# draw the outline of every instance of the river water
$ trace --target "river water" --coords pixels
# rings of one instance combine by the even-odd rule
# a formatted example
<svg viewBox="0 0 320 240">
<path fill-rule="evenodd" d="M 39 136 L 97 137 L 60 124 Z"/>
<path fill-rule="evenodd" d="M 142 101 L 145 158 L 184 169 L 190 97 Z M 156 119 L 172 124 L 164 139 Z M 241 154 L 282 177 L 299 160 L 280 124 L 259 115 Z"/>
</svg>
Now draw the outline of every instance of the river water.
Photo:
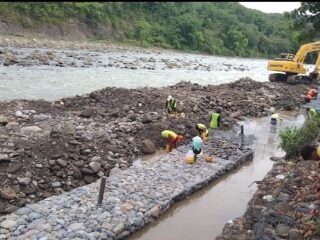
<svg viewBox="0 0 320 240">
<path fill-rule="evenodd" d="M 279 139 L 278 134 L 270 132 L 270 121 L 269 117 L 261 118 L 248 120 L 243 122 L 245 134 L 251 134 L 255 135 L 256 139 L 251 147 L 255 152 L 253 161 L 246 163 L 239 169 L 237 169 L 190 196 L 190 198 L 179 202 L 172 206 L 167 212 L 154 222 L 128 238 L 131 240 L 142 240 L 159 239 L 174 240 L 178 239 L 191 240 L 197 239 L 206 240 L 211 240 L 221 233 L 224 225 L 229 221 L 243 215 L 247 207 L 247 203 L 251 199 L 257 188 L 256 184 L 251 184 L 255 181 L 262 180 L 269 170 L 271 170 L 273 163 L 269 158 L 273 156 L 280 157 L 285 155 L 278 147 Z M 286 127 L 301 126 L 305 120 L 303 115 L 290 112 L 281 112 L 280 115 L 284 120 L 278 127 L 277 132 Z"/>
<path fill-rule="evenodd" d="M 22 66 L 16 65 L 6 66 L 0 65 L 0 100 L 21 99 L 35 99 L 56 100 L 62 97 L 66 97 L 83 94 L 107 87 L 116 87 L 135 88 L 147 86 L 154 87 L 161 87 L 175 84 L 180 81 L 189 81 L 201 84 L 213 84 L 215 85 L 235 81 L 242 77 L 248 76 L 257 81 L 268 81 L 267 60 L 263 59 L 254 59 L 238 58 L 220 57 L 196 54 L 190 54 L 177 52 L 163 51 L 153 54 L 142 52 L 109 52 L 105 51 L 99 52 L 78 50 L 72 53 L 84 56 L 93 56 L 94 60 L 90 67 L 72 67 L 70 66 L 62 67 L 51 65 L 40 65 Z M 106 65 L 110 63 L 122 62 L 131 63 L 143 66 L 145 68 L 131 69 L 112 66 L 112 68 Z M 44 49 L 19 49 L 17 55 L 24 57 L 34 51 L 47 51 Z M 68 55 L 68 51 L 56 50 L 55 53 L 59 54 L 60 59 L 67 61 L 65 56 Z M 164 63 L 164 61 L 177 64 L 177 68 L 170 69 Z M 142 60 L 153 58 L 152 62 Z M 149 66 L 153 67 L 154 70 L 145 69 Z"/>
</svg>

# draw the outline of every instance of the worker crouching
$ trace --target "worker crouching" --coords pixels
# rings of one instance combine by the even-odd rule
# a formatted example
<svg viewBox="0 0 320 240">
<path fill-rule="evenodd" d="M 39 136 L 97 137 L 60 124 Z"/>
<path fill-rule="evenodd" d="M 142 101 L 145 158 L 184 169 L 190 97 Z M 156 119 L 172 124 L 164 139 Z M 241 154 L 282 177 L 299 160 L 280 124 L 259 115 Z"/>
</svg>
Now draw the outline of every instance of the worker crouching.
<svg viewBox="0 0 320 240">
<path fill-rule="evenodd" d="M 192 143 L 192 150 L 194 154 L 194 162 L 196 162 L 197 158 L 197 156 L 201 153 L 202 149 L 202 139 L 198 136 L 194 137 L 193 136 Z"/>
<path fill-rule="evenodd" d="M 317 97 L 318 92 L 314 89 L 312 88 L 310 88 L 307 92 L 305 96 L 305 100 L 308 104 L 311 100 L 315 100 Z"/>
<path fill-rule="evenodd" d="M 165 130 L 161 132 L 161 136 L 166 139 L 167 139 L 166 150 L 167 152 L 171 152 L 176 145 L 181 142 L 183 141 L 183 136 L 179 135 L 178 135 L 174 132 L 169 130 Z"/>
<path fill-rule="evenodd" d="M 196 125 L 195 127 L 199 134 L 199 137 L 203 140 L 207 140 L 208 136 L 208 130 L 204 124 L 199 124 L 201 123 L 197 124 Z"/>
</svg>

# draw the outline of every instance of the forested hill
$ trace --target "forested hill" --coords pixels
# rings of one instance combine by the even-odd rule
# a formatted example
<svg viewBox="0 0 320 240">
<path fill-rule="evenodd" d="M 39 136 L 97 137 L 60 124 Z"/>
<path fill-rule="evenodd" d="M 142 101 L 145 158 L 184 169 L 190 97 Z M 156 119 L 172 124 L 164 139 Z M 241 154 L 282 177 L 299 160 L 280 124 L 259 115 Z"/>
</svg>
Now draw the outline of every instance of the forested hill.
<svg viewBox="0 0 320 240">
<path fill-rule="evenodd" d="M 49 24 L 62 26 L 73 19 L 89 25 L 93 29 L 96 40 L 105 39 L 147 46 L 153 46 L 183 50 L 196 50 L 217 55 L 270 57 L 275 56 L 282 52 L 295 52 L 297 46 L 293 46 L 293 35 L 289 30 L 290 21 L 280 14 L 266 14 L 256 10 L 248 9 L 236 2 L 128 2 L 61 2 L 47 3 L 35 2 L 31 3 L 23 2 L 0 2 L 0 18 L 3 23 L 7 21 L 21 24 L 26 30 Z"/>
</svg>

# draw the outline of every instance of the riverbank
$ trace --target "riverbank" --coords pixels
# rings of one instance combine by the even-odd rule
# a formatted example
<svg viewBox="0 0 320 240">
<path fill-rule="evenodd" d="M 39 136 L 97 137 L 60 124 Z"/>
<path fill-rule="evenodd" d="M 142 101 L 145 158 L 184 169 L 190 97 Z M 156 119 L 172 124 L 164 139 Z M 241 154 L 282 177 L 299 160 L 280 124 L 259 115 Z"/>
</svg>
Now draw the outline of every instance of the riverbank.
<svg viewBox="0 0 320 240">
<path fill-rule="evenodd" d="M 277 160 L 272 169 L 262 181 L 258 183 L 258 190 L 250 201 L 247 209 L 244 215 L 225 225 L 221 235 L 216 238 L 217 240 L 254 239 L 279 239 L 302 240 L 313 240 L 320 239 L 320 217 L 319 213 L 320 203 L 320 185 L 319 162 L 313 161 L 300 161 L 296 159 L 289 161 Z"/>
<path fill-rule="evenodd" d="M 185 163 L 183 159 L 190 146 L 181 146 L 170 154 L 145 161 L 137 160 L 129 169 L 122 171 L 113 171 L 106 181 L 105 194 L 101 205 L 97 206 L 100 181 L 91 184 L 60 195 L 52 197 L 35 204 L 30 204 L 12 214 L 0 218 L 1 227 L 0 234 L 0 239 L 27 239 L 31 237 L 35 239 L 47 238 L 49 239 L 60 238 L 102 239 L 123 239 L 158 217 L 177 201 L 186 198 L 193 192 L 253 158 L 253 153 L 250 149 L 239 145 L 241 136 L 235 131 L 226 131 L 223 138 L 214 140 L 214 132 L 209 133 L 209 139 L 203 144 L 204 154 L 192 165 Z M 232 153 L 228 154 L 228 159 L 218 157 L 214 154 L 222 148 L 228 148 Z M 214 159 L 212 163 L 205 162 L 204 156 L 212 156 Z M 250 137 L 246 136 L 245 143 L 250 142 Z"/>
<path fill-rule="evenodd" d="M 256 117 L 267 116 L 270 108 L 289 110 L 295 110 L 303 101 L 303 95 L 308 87 L 303 85 L 292 86 L 279 83 L 262 83 L 247 79 L 243 79 L 230 84 L 201 86 L 197 84 L 182 82 L 173 86 L 161 88 L 143 88 L 137 89 L 107 88 L 81 96 L 66 98 L 54 102 L 21 100 L 6 102 L 0 102 L 1 114 L 0 141 L 1 145 L 0 152 L 0 189 L 9 188 L 9 196 L 2 195 L 0 210 L 1 214 L 7 214 L 12 212 L 28 203 L 36 202 L 46 198 L 93 182 L 103 175 L 108 175 L 113 168 L 125 169 L 131 166 L 134 159 L 145 154 L 153 153 L 164 144 L 160 138 L 161 131 L 165 129 L 171 129 L 185 136 L 184 144 L 188 144 L 193 136 L 197 134 L 194 128 L 195 123 L 200 122 L 208 125 L 210 113 L 218 108 L 222 109 L 222 129 L 227 129 L 236 125 L 237 121 L 250 116 Z M 165 100 L 169 94 L 177 98 L 179 111 L 182 113 L 179 118 L 167 116 L 164 108 Z M 232 152 L 229 147 L 221 147 L 214 152 L 217 157 L 227 159 Z"/>
</svg>

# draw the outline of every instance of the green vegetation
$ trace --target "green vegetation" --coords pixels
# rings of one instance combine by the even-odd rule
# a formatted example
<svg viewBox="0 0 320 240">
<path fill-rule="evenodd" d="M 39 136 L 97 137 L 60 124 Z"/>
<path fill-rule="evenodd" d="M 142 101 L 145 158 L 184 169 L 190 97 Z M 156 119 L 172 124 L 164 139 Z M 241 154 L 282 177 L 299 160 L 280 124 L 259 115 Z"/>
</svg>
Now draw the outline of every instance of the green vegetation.
<svg viewBox="0 0 320 240">
<path fill-rule="evenodd" d="M 112 28 L 112 39 L 122 42 L 128 42 L 145 46 L 155 46 L 189 51 L 189 50 L 205 52 L 218 55 L 257 57 L 275 57 L 281 52 L 295 52 L 299 46 L 296 32 L 290 33 L 289 28 L 292 24 L 292 20 L 289 15 L 275 14 L 268 14 L 255 10 L 248 9 L 236 2 L 1 2 L 0 7 L 0 16 L 2 20 L 18 22 L 27 27 L 31 28 L 43 23 L 62 24 L 72 19 L 76 19 L 89 25 L 96 30 L 97 39 L 110 39 L 110 36 L 105 36 L 98 31 L 98 26 L 102 24 Z M 296 37 L 297 41 L 291 41 Z"/>
<path fill-rule="evenodd" d="M 307 119 L 302 127 L 299 128 L 295 127 L 291 128 L 287 128 L 279 133 L 280 138 L 280 142 L 279 147 L 286 152 L 286 159 L 290 159 L 290 158 L 299 156 L 301 150 L 305 144 L 308 144 L 313 142 L 317 137 L 320 131 L 320 119 Z"/>
</svg>

